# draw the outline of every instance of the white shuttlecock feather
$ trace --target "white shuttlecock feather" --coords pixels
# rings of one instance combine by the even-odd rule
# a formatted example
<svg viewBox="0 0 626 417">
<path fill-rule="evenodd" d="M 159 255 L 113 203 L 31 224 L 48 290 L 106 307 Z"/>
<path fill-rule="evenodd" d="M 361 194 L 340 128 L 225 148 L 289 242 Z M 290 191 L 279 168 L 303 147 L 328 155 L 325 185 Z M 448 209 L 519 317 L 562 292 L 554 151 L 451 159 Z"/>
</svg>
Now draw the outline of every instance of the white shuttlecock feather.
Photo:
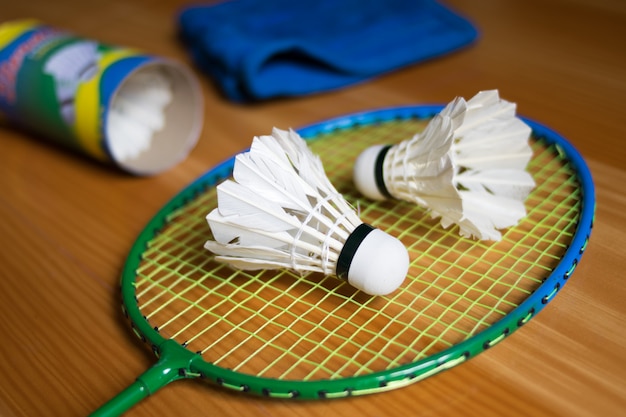
<svg viewBox="0 0 626 417">
<path fill-rule="evenodd" d="M 249 270 L 286 268 L 302 273 L 313 271 L 345 279 L 353 286 L 371 295 L 385 295 L 397 289 L 405 278 L 409 263 L 408 252 L 399 240 L 364 223 L 326 176 L 320 159 L 312 153 L 304 140 L 296 132 L 274 129 L 271 135 L 255 137 L 249 151 L 236 156 L 232 178 L 217 186 L 218 206 L 206 216 L 214 239 L 206 241 L 205 248 L 216 254 L 216 259 L 239 269 Z"/>
<path fill-rule="evenodd" d="M 151 147 L 154 135 L 165 127 L 165 111 L 173 98 L 172 86 L 168 76 L 158 69 L 148 67 L 130 76 L 122 85 L 112 100 L 107 123 L 107 133 L 111 152 L 119 162 L 137 158 Z"/>
<path fill-rule="evenodd" d="M 423 132 L 394 146 L 377 146 L 366 149 L 355 162 L 354 181 L 360 192 L 370 198 L 378 200 L 389 198 L 394 198 L 417 203 L 430 211 L 433 217 L 440 217 L 441 225 L 446 228 L 454 224 L 459 225 L 461 236 L 496 241 L 502 239 L 499 230 L 516 225 L 526 214 L 524 201 L 536 183 L 525 169 L 533 153 L 528 142 L 531 130 L 523 121 L 516 117 L 516 104 L 500 99 L 497 90 L 481 91 L 467 102 L 462 98 L 456 98 L 431 120 Z"/>
</svg>

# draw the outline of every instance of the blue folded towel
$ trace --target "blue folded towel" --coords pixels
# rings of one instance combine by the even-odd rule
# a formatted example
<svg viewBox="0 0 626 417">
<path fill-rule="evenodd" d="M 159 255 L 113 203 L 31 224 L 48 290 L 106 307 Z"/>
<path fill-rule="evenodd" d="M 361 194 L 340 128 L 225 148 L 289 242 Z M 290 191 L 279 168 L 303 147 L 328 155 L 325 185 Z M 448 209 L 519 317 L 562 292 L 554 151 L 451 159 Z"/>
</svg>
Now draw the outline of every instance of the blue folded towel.
<svg viewBox="0 0 626 417">
<path fill-rule="evenodd" d="M 229 99 L 236 101 L 262 100 L 274 97 L 303 95 L 344 87 L 408 65 L 445 54 L 472 43 L 477 36 L 477 31 L 469 21 L 434 0 L 233 0 L 213 5 L 189 6 L 178 15 L 181 33 L 199 67 L 213 77 Z"/>
</svg>

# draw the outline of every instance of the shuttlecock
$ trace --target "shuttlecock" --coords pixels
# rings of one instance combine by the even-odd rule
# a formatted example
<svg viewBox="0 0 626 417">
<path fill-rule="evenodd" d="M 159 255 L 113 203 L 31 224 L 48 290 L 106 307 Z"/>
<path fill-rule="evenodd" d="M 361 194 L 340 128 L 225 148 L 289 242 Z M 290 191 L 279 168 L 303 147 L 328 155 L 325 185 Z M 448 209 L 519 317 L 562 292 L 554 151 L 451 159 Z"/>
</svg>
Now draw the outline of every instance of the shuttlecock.
<svg viewBox="0 0 626 417">
<path fill-rule="evenodd" d="M 467 102 L 462 98 L 456 98 L 428 123 L 423 132 L 393 146 L 376 146 L 368 148 L 357 158 L 354 168 L 354 179 L 357 189 L 367 197 L 377 200 L 393 198 L 416 203 L 429 210 L 434 218 L 440 217 L 440 223 L 445 229 L 453 224 L 459 225 L 461 236 L 496 241 L 502 239 L 499 230 L 516 225 L 526 214 L 524 201 L 536 183 L 525 169 L 533 153 L 528 142 L 531 130 L 522 120 L 516 117 L 516 104 L 500 99 L 497 90 L 481 91 Z"/>
<path fill-rule="evenodd" d="M 287 268 L 302 273 L 313 271 L 336 276 L 347 281 L 359 290 L 372 295 L 386 295 L 398 288 L 405 278 L 409 264 L 408 251 L 398 239 L 363 222 L 354 210 L 327 178 L 320 159 L 309 149 L 305 141 L 294 130 L 286 131 L 274 128 L 272 135 L 255 137 L 249 151 L 236 156 L 232 178 L 217 186 L 218 206 L 206 216 L 214 238 L 206 242 L 205 247 L 217 255 L 216 259 L 237 268 L 250 270 Z"/>
<path fill-rule="evenodd" d="M 124 161 L 135 158 L 150 148 L 154 135 L 165 127 L 165 110 L 172 101 L 173 97 L 171 81 L 159 68 L 147 67 L 129 77 L 120 87 L 117 93 L 112 100 L 107 124 L 108 128 L 109 148 L 118 161 Z"/>
</svg>

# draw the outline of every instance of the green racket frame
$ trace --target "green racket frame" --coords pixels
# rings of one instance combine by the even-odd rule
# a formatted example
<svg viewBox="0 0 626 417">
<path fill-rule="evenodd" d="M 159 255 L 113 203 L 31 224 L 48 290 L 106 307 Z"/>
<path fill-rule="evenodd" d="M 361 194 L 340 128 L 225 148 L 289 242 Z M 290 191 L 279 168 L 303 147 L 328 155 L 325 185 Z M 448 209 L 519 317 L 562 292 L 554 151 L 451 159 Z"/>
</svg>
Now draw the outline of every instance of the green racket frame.
<svg viewBox="0 0 626 417">
<path fill-rule="evenodd" d="M 312 380 L 307 382 L 253 376 L 216 366 L 205 361 L 199 353 L 195 353 L 173 340 L 166 338 L 146 320 L 139 308 L 135 292 L 136 272 L 148 243 L 167 222 L 168 215 L 204 191 L 231 175 L 234 162 L 232 158 L 216 166 L 188 186 L 162 208 L 142 231 L 132 249 L 123 270 L 121 285 L 123 312 L 129 320 L 136 335 L 149 345 L 159 361 L 124 391 L 92 415 L 117 415 L 170 382 L 184 378 L 203 378 L 230 389 L 278 398 L 300 398 L 304 399 L 333 398 L 380 392 L 410 384 L 462 363 L 498 343 L 530 320 L 549 303 L 562 288 L 574 271 L 587 245 L 594 220 L 594 186 L 587 165 L 576 149 L 557 133 L 532 120 L 524 119 L 531 127 L 534 137 L 555 145 L 568 160 L 573 170 L 577 171 L 581 194 L 579 223 L 569 246 L 565 251 L 561 261 L 539 288 L 504 318 L 463 342 L 412 363 L 389 370 L 345 378 Z M 349 115 L 314 124 L 298 130 L 305 139 L 312 138 L 339 130 L 396 120 L 431 118 L 442 109 L 442 105 L 422 105 L 378 110 Z"/>
</svg>

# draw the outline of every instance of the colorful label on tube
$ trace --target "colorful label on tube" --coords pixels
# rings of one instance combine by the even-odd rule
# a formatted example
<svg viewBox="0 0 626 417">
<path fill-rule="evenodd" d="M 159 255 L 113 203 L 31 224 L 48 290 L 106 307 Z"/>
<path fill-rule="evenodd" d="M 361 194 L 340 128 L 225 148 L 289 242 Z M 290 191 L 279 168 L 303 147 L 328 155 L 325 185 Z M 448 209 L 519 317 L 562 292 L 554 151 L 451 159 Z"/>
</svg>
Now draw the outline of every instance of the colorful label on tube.
<svg viewBox="0 0 626 417">
<path fill-rule="evenodd" d="M 27 128 L 101 160 L 110 160 L 104 133 L 107 112 L 111 96 L 128 75 L 151 58 L 129 49 L 106 46 L 94 41 L 80 38 L 66 32 L 42 25 L 34 21 L 20 21 L 0 24 L 0 118 L 7 118 Z"/>
</svg>

